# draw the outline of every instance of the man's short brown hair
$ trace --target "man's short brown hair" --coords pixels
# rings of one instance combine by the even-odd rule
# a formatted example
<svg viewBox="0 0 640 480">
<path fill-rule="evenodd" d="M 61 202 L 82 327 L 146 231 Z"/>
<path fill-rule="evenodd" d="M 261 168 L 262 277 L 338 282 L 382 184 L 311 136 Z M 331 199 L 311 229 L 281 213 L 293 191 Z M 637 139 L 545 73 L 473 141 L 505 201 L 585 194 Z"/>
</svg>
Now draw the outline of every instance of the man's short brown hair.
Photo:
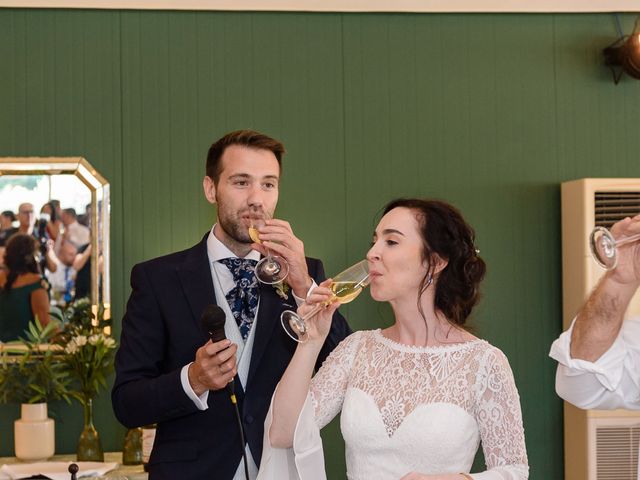
<svg viewBox="0 0 640 480">
<path fill-rule="evenodd" d="M 209 149 L 206 162 L 206 175 L 209 177 L 217 184 L 222 170 L 221 159 L 226 148 L 232 145 L 237 145 L 260 150 L 269 150 L 274 154 L 281 169 L 281 161 L 285 151 L 284 145 L 280 142 L 264 134 L 251 130 L 238 130 L 227 134 L 214 143 Z"/>
</svg>

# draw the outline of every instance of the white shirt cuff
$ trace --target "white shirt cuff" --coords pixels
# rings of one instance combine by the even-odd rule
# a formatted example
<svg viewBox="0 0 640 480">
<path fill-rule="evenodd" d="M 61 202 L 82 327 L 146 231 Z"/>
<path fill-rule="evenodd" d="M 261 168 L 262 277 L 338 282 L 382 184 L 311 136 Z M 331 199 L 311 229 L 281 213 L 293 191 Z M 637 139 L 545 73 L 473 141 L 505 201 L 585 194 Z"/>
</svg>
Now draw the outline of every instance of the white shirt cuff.
<svg viewBox="0 0 640 480">
<path fill-rule="evenodd" d="M 620 334 L 610 348 L 598 359 L 594 362 L 581 359 L 572 358 L 570 353 L 571 343 L 571 335 L 575 321 L 574 319 L 569 329 L 563 333 L 552 345 L 549 354 L 549 356 L 557 361 L 562 365 L 566 367 L 562 372 L 568 376 L 575 376 L 587 373 L 594 374 L 598 380 L 606 389 L 611 391 L 617 389 L 621 380 L 624 368 L 624 359 L 627 355 L 626 346 Z"/>
<path fill-rule="evenodd" d="M 180 377 L 183 390 L 187 395 L 193 402 L 199 410 L 208 410 L 208 405 L 207 403 L 209 391 L 205 391 L 201 396 L 197 396 L 190 384 L 188 377 L 188 372 L 189 366 L 194 362 L 192 362 L 182 367 Z"/>
<path fill-rule="evenodd" d="M 305 300 L 309 295 L 312 290 L 318 286 L 316 282 L 312 278 L 312 283 L 307 292 L 304 299 L 301 298 L 295 295 L 295 294 L 292 290 L 292 293 L 298 307 L 303 304 Z"/>
</svg>

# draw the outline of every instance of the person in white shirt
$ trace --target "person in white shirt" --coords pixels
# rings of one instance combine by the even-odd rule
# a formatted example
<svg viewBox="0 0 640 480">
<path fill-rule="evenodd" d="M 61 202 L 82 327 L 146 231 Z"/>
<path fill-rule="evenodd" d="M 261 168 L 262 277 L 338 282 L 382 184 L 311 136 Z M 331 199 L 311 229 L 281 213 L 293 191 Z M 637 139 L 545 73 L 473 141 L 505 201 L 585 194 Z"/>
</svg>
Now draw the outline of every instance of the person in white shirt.
<svg viewBox="0 0 640 480">
<path fill-rule="evenodd" d="M 63 239 L 70 241 L 78 248 L 87 244 L 90 243 L 91 237 L 90 229 L 85 226 L 80 224 L 77 220 L 77 215 L 75 209 L 71 208 L 67 208 L 62 211 L 61 219 L 64 226 L 64 230 Z"/>
<path fill-rule="evenodd" d="M 66 305 L 73 299 L 75 282 L 77 272 L 73 267 L 73 263 L 77 254 L 77 248 L 70 242 L 64 242 L 61 246 L 59 253 L 54 259 L 57 266 L 55 273 L 46 268 L 45 275 L 51 287 L 51 291 L 52 303 L 56 305 Z"/>
<path fill-rule="evenodd" d="M 581 309 L 570 327 L 553 343 L 549 355 L 558 361 L 556 380 L 556 391 L 563 399 L 583 409 L 621 409 L 640 410 L 640 317 L 625 318 L 625 314 L 632 298 L 640 285 L 640 241 L 618 247 L 618 262 L 616 268 L 606 272 Z M 626 218 L 612 226 L 611 231 L 616 239 L 640 233 L 640 215 L 630 218 Z"/>
</svg>

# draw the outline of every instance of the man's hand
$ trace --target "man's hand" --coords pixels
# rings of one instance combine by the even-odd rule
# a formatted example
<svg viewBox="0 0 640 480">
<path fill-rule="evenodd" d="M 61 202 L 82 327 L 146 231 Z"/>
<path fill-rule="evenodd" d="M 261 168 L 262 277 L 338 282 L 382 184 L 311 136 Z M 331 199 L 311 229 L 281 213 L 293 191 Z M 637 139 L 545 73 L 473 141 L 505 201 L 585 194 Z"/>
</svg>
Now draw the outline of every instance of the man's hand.
<svg viewBox="0 0 640 480">
<path fill-rule="evenodd" d="M 273 254 L 283 257 L 287 262 L 289 266 L 289 272 L 286 282 L 289 284 L 296 296 L 300 298 L 305 298 L 308 291 L 312 284 L 312 280 L 309 275 L 306 263 L 303 242 L 295 236 L 289 223 L 283 220 L 277 219 L 266 220 L 266 225 L 258 229 L 261 244 L 252 244 L 253 248 L 266 255 L 266 248 L 270 250 Z"/>
<path fill-rule="evenodd" d="M 188 373 L 189 383 L 198 397 L 208 390 L 219 390 L 223 388 L 233 379 L 237 372 L 236 357 L 237 345 L 232 343 L 228 338 L 216 343 L 208 342 L 197 350 L 194 362 L 189 366 Z"/>
<path fill-rule="evenodd" d="M 628 244 L 616 247 L 617 251 L 617 266 L 611 273 L 611 279 L 621 284 L 640 284 L 640 241 L 635 241 Z M 640 214 L 632 218 L 626 218 L 618 222 L 612 226 L 611 232 L 618 243 L 626 238 L 640 233 Z"/>
<path fill-rule="evenodd" d="M 571 336 L 570 354 L 572 358 L 595 362 L 610 348 L 619 334 L 627 308 L 640 283 L 640 243 L 635 242 L 617 247 L 617 267 L 604 275 L 579 312 L 576 319 Z M 610 230 L 617 242 L 618 241 L 640 232 L 640 215 L 632 218 L 627 218 L 614 224 Z"/>
</svg>

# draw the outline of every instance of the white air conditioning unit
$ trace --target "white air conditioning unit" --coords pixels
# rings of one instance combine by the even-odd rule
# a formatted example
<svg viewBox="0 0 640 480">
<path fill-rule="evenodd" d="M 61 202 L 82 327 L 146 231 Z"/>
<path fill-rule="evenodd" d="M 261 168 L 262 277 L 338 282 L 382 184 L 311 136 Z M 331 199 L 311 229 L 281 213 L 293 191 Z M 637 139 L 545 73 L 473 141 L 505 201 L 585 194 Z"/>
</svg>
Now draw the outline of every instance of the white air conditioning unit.
<svg viewBox="0 0 640 480">
<path fill-rule="evenodd" d="M 640 179 L 581 179 L 562 184 L 562 247 L 563 269 L 563 325 L 566 330 L 581 306 L 604 272 L 591 257 L 589 246 L 589 234 L 595 226 L 603 226 L 607 228 L 620 219 L 640 213 Z M 640 413 L 621 410 L 608 411 L 600 410 L 581 410 L 565 402 L 564 415 L 565 480 L 638 480 L 638 455 L 640 432 Z M 636 294 L 626 315 L 640 314 L 640 294 Z"/>
</svg>

